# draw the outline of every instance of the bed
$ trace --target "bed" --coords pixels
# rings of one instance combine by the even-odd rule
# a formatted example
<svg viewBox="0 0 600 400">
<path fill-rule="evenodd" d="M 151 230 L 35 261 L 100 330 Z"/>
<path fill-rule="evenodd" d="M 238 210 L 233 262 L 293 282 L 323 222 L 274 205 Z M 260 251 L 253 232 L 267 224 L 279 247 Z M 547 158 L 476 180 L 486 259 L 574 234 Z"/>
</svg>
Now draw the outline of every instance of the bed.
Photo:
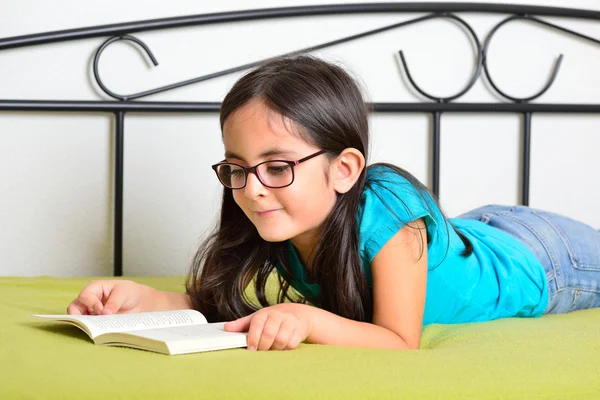
<svg viewBox="0 0 600 400">
<path fill-rule="evenodd" d="M 455 399 L 542 398 L 597 399 L 600 392 L 600 310 L 585 310 L 563 315 L 550 315 L 537 319 L 505 319 L 482 323 L 454 325 L 429 325 L 423 331 L 421 351 L 397 351 L 302 344 L 294 351 L 251 352 L 240 349 L 176 356 L 170 356 L 124 348 L 95 346 L 79 328 L 33 320 L 27 316 L 34 313 L 61 313 L 89 278 L 21 277 L 0 277 L 0 299 L 1 375 L 0 398 L 113 399 L 184 398 L 237 399 L 282 398 L 290 399 L 333 398 L 383 399 L 388 398 L 434 398 Z M 182 290 L 183 277 L 136 277 L 135 280 L 165 290 Z"/>
<path fill-rule="evenodd" d="M 374 398 L 478 398 L 600 398 L 600 308 L 532 319 L 505 319 L 482 323 L 450 325 L 429 325 L 423 329 L 421 351 L 398 351 L 303 344 L 296 350 L 281 352 L 250 352 L 238 349 L 170 357 L 133 349 L 96 346 L 78 328 L 32 320 L 31 314 L 61 314 L 90 278 L 44 276 L 31 277 L 0 276 L 0 356 L 2 360 L 0 398 L 214 398 Z M 550 89 L 558 72 L 561 57 L 553 68 L 546 85 L 536 93 L 525 97 L 516 97 L 506 92 L 495 82 L 487 65 L 486 55 L 493 35 L 506 23 L 520 19 L 550 27 L 588 42 L 599 43 L 596 39 L 548 22 L 544 16 L 556 16 L 595 22 L 600 20 L 600 12 L 574 9 L 493 4 L 447 3 L 373 3 L 298 7 L 232 12 L 124 23 L 0 39 L 0 50 L 94 37 L 108 37 L 91 60 L 96 82 L 114 101 L 0 100 L 0 112 L 29 112 L 114 113 L 115 136 L 114 279 L 133 279 L 162 290 L 183 291 L 184 276 L 130 276 L 123 269 L 123 138 L 127 113 L 216 113 L 219 103 L 137 101 L 144 97 L 252 67 L 254 62 L 164 87 L 128 95 L 115 94 L 103 82 L 97 67 L 103 51 L 113 42 L 124 40 L 137 43 L 152 58 L 151 52 L 134 32 L 272 18 L 337 14 L 420 13 L 420 17 L 383 27 L 377 31 L 393 29 L 435 18 L 448 18 L 462 26 L 476 49 L 475 71 L 464 88 L 453 96 L 438 97 L 421 88 L 411 74 L 404 53 L 399 56 L 409 85 L 428 101 L 415 103 L 372 103 L 375 113 L 423 113 L 431 116 L 432 145 L 430 189 L 439 197 L 441 113 L 510 113 L 522 115 L 521 177 L 520 182 L 521 204 L 529 205 L 531 119 L 536 113 L 600 115 L 600 104 L 566 104 L 533 102 Z M 488 103 L 457 102 L 483 74 L 501 101 Z M 469 13 L 497 14 L 502 18 L 482 41 L 467 22 Z M 378 33 L 370 31 L 296 51 L 308 52 Z M 277 289 L 273 279 L 268 286 L 272 295 Z"/>
</svg>

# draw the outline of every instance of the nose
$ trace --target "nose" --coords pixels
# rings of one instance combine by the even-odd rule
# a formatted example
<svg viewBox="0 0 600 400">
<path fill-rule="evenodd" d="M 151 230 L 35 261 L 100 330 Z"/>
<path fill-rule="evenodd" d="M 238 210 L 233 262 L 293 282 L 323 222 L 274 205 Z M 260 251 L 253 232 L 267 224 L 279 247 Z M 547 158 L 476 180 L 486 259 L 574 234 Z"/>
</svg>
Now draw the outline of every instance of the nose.
<svg viewBox="0 0 600 400">
<path fill-rule="evenodd" d="M 246 186 L 241 190 L 244 190 L 244 194 L 247 198 L 252 199 L 265 195 L 268 189 L 260 182 L 257 176 L 253 173 L 248 173 L 247 178 Z"/>
</svg>

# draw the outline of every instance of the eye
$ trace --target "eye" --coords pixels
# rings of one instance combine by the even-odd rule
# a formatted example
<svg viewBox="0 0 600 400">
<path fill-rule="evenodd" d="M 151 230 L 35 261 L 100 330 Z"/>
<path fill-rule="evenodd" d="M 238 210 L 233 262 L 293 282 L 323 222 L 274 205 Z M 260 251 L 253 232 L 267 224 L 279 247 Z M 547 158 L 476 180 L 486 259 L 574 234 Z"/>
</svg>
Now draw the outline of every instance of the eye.
<svg viewBox="0 0 600 400">
<path fill-rule="evenodd" d="M 230 175 L 235 178 L 239 178 L 244 176 L 244 171 L 241 169 L 233 169 L 230 171 Z"/>
<path fill-rule="evenodd" d="M 279 175 L 288 173 L 290 169 L 290 166 L 286 164 L 287 165 L 273 165 L 275 166 L 269 165 L 267 168 L 267 173 L 273 175 Z"/>
</svg>

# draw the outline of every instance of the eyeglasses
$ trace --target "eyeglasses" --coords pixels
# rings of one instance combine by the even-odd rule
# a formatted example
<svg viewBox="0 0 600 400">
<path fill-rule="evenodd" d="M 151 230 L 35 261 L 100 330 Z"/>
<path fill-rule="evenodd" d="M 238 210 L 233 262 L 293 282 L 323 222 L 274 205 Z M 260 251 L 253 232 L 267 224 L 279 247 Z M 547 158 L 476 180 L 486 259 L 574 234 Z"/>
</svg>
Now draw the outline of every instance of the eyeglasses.
<svg viewBox="0 0 600 400">
<path fill-rule="evenodd" d="M 252 167 L 224 161 L 211 166 L 222 185 L 230 189 L 241 189 L 246 186 L 248 173 L 254 173 L 263 186 L 270 188 L 281 188 L 286 187 L 292 184 L 294 180 L 294 167 L 301 163 L 326 152 L 322 150 L 296 161 L 280 160 L 271 160 L 260 163 Z"/>
</svg>

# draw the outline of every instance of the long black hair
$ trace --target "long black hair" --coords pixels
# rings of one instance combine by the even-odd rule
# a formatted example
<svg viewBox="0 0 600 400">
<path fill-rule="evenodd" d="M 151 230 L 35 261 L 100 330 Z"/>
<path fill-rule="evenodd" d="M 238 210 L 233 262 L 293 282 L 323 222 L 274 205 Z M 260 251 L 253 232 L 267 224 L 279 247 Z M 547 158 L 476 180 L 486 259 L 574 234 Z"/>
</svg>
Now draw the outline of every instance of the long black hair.
<svg viewBox="0 0 600 400">
<path fill-rule="evenodd" d="M 295 133 L 314 146 L 326 151 L 331 160 L 347 148 L 356 148 L 368 160 L 369 139 L 368 128 L 369 111 L 356 81 L 341 67 L 310 56 L 273 58 L 238 80 L 223 100 L 220 112 L 221 130 L 231 113 L 253 100 L 259 100 L 269 109 L 293 123 Z M 186 283 L 186 291 L 190 295 L 193 306 L 204 314 L 210 322 L 236 319 L 257 310 L 245 296 L 245 290 L 254 278 L 254 289 L 259 303 L 264 307 L 269 306 L 265 292 L 266 281 L 278 262 L 283 268 L 283 273 L 278 275 L 280 285 L 278 303 L 291 298 L 288 294 L 292 275 L 287 258 L 287 242 L 268 242 L 261 238 L 257 230 L 234 200 L 231 189 L 224 188 L 219 222 L 213 233 L 203 242 L 193 260 Z M 332 210 L 321 226 L 317 244 L 312 254 L 312 279 L 319 284 L 321 291 L 320 297 L 302 299 L 341 316 L 359 321 L 371 321 L 373 312 L 372 293 L 362 268 L 362 262 L 358 248 L 359 244 L 358 227 L 356 216 L 366 179 L 367 168 L 363 168 L 354 186 L 347 192 L 338 196 Z M 410 181 L 420 193 L 433 197 L 417 179 L 399 167 L 385 164 Z M 472 244 L 457 230 L 466 247 L 463 255 L 471 254 Z"/>
</svg>

